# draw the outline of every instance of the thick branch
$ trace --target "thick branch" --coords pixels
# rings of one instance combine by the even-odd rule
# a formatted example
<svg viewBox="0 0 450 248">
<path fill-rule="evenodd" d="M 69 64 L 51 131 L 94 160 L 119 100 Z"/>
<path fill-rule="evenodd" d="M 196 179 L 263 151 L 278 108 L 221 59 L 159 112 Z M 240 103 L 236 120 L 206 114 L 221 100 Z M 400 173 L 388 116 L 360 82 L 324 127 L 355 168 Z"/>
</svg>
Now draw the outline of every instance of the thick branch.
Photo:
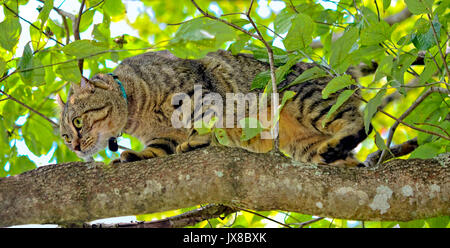
<svg viewBox="0 0 450 248">
<path fill-rule="evenodd" d="M 56 223 L 60 224 L 79 223 L 110 217 L 150 213 L 209 203 L 215 203 L 257 210 L 278 210 L 291 211 L 325 217 L 360 220 L 395 220 L 404 221 L 444 215 L 449 215 L 450 191 L 450 153 L 435 159 L 392 160 L 380 167 L 366 168 L 346 168 L 314 165 L 299 163 L 278 155 L 251 153 L 238 148 L 208 147 L 208 148 L 182 154 L 130 163 L 123 163 L 112 166 L 96 162 L 88 163 L 74 162 L 57 165 L 44 166 L 19 175 L 0 179 L 0 226 L 5 226 L 30 223 Z"/>
<path fill-rule="evenodd" d="M 159 220 L 151 221 L 147 222 L 143 221 L 139 222 L 124 223 L 108 224 L 83 224 L 83 227 L 88 228 L 177 228 L 195 225 L 199 222 L 210 219 L 219 217 L 222 215 L 226 216 L 232 213 L 237 211 L 237 210 L 227 206 L 214 204 L 209 204 L 209 205 L 187 212 L 174 216 Z"/>
</svg>

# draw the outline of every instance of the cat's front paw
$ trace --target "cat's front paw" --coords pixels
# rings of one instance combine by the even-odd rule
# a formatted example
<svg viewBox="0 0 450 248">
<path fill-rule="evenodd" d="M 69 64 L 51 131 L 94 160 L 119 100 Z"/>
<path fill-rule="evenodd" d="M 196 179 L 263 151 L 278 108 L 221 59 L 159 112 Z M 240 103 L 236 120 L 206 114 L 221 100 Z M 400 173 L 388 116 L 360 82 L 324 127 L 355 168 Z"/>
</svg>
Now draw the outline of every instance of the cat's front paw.
<svg viewBox="0 0 450 248">
<path fill-rule="evenodd" d="M 120 157 L 111 161 L 110 164 L 114 164 L 126 162 L 132 162 L 141 160 L 145 159 L 137 152 L 133 151 L 123 151 L 120 155 Z"/>
<path fill-rule="evenodd" d="M 140 154 L 137 152 L 129 150 L 130 151 L 123 151 L 120 156 L 120 158 L 119 158 L 121 162 L 133 162 L 137 161 L 142 160 L 144 159 L 141 154 Z"/>
</svg>

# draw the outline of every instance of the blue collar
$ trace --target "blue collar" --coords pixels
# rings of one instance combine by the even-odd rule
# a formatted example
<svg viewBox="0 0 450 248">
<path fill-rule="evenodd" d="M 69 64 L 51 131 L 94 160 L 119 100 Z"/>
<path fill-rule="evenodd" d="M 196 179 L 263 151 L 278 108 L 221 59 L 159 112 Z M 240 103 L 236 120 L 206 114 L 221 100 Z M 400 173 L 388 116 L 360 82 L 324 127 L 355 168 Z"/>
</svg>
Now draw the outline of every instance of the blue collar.
<svg viewBox="0 0 450 248">
<path fill-rule="evenodd" d="M 128 105 L 128 102 L 127 95 L 122 83 L 119 79 L 118 76 L 112 73 L 108 73 L 108 75 L 112 76 L 117 84 L 119 85 L 122 95 L 126 101 Z"/>
</svg>

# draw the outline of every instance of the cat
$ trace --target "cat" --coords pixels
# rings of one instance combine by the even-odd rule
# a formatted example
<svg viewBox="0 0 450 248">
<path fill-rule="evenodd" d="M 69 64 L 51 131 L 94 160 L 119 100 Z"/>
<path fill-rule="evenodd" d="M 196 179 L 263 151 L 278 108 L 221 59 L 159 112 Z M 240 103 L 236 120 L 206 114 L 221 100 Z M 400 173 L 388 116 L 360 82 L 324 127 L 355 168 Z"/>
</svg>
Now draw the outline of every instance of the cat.
<svg viewBox="0 0 450 248">
<path fill-rule="evenodd" d="M 60 132 L 66 143 L 78 156 L 87 160 L 94 154 L 106 147 L 110 139 L 125 133 L 138 138 L 146 147 L 143 151 L 124 150 L 115 162 L 128 162 L 185 152 L 214 144 L 214 135 L 210 133 L 201 135 L 193 128 L 175 128 L 171 122 L 171 115 L 181 106 L 172 104 L 172 98 L 176 93 L 183 92 L 194 100 L 194 85 L 201 85 L 204 94 L 214 92 L 225 97 L 225 93 L 250 92 L 251 83 L 257 74 L 269 70 L 269 64 L 255 59 L 249 54 L 232 55 L 229 51 L 218 50 L 201 59 L 195 60 L 177 58 L 168 51 L 149 52 L 125 59 L 111 74 L 98 73 L 90 79 L 82 78 L 81 84 L 72 84 L 66 104 L 58 95 L 57 100 L 61 108 Z M 286 103 L 280 114 L 279 127 L 279 149 L 297 161 L 321 164 L 357 166 L 361 165 L 353 156 L 351 152 L 359 143 L 367 137 L 358 100 L 351 98 L 329 117 L 324 118 L 336 100 L 339 93 L 332 94 L 326 99 L 322 99 L 322 91 L 332 77 L 326 76 L 286 88 L 297 93 Z M 247 141 L 241 141 L 242 128 L 225 128 L 229 142 L 228 146 L 240 147 L 253 152 L 265 153 L 273 148 L 273 139 L 261 139 L 259 135 Z M 285 87 L 304 71 L 316 65 L 300 62 L 291 67 L 291 71 L 279 85 L 279 88 Z M 266 111 L 270 117 L 270 105 Z M 192 113 L 191 119 L 199 118 Z"/>
</svg>

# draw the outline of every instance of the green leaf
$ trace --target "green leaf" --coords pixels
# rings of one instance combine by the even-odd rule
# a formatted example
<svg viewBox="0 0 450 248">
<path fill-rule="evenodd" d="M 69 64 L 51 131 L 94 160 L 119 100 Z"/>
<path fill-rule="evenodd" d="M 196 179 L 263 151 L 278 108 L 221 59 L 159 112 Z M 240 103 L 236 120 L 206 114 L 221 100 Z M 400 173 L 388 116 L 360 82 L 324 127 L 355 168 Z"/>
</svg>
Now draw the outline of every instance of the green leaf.
<svg viewBox="0 0 450 248">
<path fill-rule="evenodd" d="M 36 166 L 30 159 L 25 156 L 18 156 L 20 157 L 16 157 L 10 161 L 10 169 L 8 174 L 12 175 L 11 176 L 23 173 L 23 172 L 31 170 L 36 168 Z"/>
<path fill-rule="evenodd" d="M 240 125 L 242 128 L 242 135 L 240 138 L 241 141 L 246 141 L 252 139 L 264 130 L 259 120 L 254 118 L 247 117 L 245 118 L 244 118 L 239 121 Z"/>
<path fill-rule="evenodd" d="M 415 47 L 420 50 L 426 50 L 436 45 L 435 41 L 434 32 L 431 26 L 429 25 L 423 25 L 419 24 L 422 26 L 417 27 L 417 31 L 411 35 L 411 40 Z M 441 25 L 437 19 L 436 17 L 432 22 L 438 37 L 440 37 L 440 33 Z M 426 31 L 423 30 L 427 27 Z M 424 19 L 420 19 L 418 20 L 422 20 Z"/>
<path fill-rule="evenodd" d="M 12 52 L 14 47 L 17 45 L 21 31 L 21 26 L 19 22 L 18 18 L 7 18 L 2 22 L 0 24 L 0 46 L 9 51 Z"/>
<path fill-rule="evenodd" d="M 427 14 L 425 13 L 431 14 L 432 10 L 432 6 L 434 2 L 434 0 L 405 0 L 407 7 L 410 11 L 412 13 L 416 15 L 423 14 Z"/>
<path fill-rule="evenodd" d="M 292 82 L 288 85 L 281 90 L 283 90 L 290 87 L 304 82 L 310 80 L 327 76 L 327 74 L 322 68 L 318 67 L 313 67 L 311 68 L 306 70 L 301 74 Z"/>
<path fill-rule="evenodd" d="M 412 220 L 414 221 L 403 222 L 399 222 L 399 224 L 400 228 L 422 228 L 424 226 L 425 222 L 424 220 Z"/>
<path fill-rule="evenodd" d="M 390 40 L 390 39 L 393 29 L 387 22 L 383 21 L 369 25 L 366 29 L 365 27 L 361 32 L 360 41 L 361 39 L 361 44 L 364 46 L 376 45 L 386 40 Z"/>
<path fill-rule="evenodd" d="M 287 32 L 291 28 L 292 24 L 292 19 L 294 19 L 297 15 L 298 14 L 289 11 L 289 8 L 286 8 L 280 12 L 276 17 L 274 21 L 274 28 L 276 33 L 279 34 L 283 34 Z"/>
<path fill-rule="evenodd" d="M 107 47 L 104 46 L 98 42 L 94 41 L 86 40 L 77 40 L 63 47 L 62 50 L 65 54 L 69 55 L 74 56 L 77 58 L 85 58 L 94 54 L 95 54 L 108 50 Z"/>
<path fill-rule="evenodd" d="M 78 65 L 79 64 L 75 61 L 70 61 L 72 62 L 63 63 L 56 66 L 55 71 L 58 77 L 59 77 L 65 81 L 76 83 L 80 82 L 81 80 L 81 74 Z M 56 58 L 55 60 L 63 62 L 65 61 L 69 61 L 72 59 L 69 57 L 64 55 L 64 54 L 55 53 L 51 55 Z"/>
<path fill-rule="evenodd" d="M 420 75 L 419 80 L 420 78 L 419 83 L 424 83 L 431 79 L 434 74 L 437 70 L 437 67 L 435 63 L 430 59 L 425 59 L 425 65 L 424 69 Z"/>
<path fill-rule="evenodd" d="M 352 27 L 345 31 L 345 33 L 339 39 L 332 43 L 331 48 L 331 52 L 329 60 L 330 66 L 340 73 L 345 72 L 350 64 L 352 63 L 353 55 L 351 52 L 351 50 L 358 46 L 356 42 L 358 38 L 358 29 L 353 27 Z"/>
<path fill-rule="evenodd" d="M 290 56 L 289 55 L 289 60 L 283 65 L 277 68 L 275 72 L 276 82 L 277 86 L 280 82 L 282 82 L 286 76 L 290 71 L 291 67 L 297 63 L 303 56 L 304 55 L 299 54 L 298 55 Z M 269 78 L 270 80 L 263 86 L 266 86 L 266 88 L 264 92 L 272 92 L 272 87 L 271 78 Z"/>
<path fill-rule="evenodd" d="M 322 97 L 323 99 L 327 99 L 329 96 L 329 95 L 334 93 L 341 89 L 342 89 L 351 85 L 355 83 L 353 79 L 352 79 L 350 75 L 341 75 L 343 76 L 336 77 L 331 80 L 323 90 L 322 93 Z"/>
<path fill-rule="evenodd" d="M 259 73 L 254 77 L 254 78 L 251 84 L 251 90 L 257 89 L 261 89 L 265 87 L 271 78 L 271 76 L 270 71 L 264 71 Z"/>
<path fill-rule="evenodd" d="M 385 96 L 386 90 L 384 89 L 379 91 L 378 92 L 375 96 L 375 97 L 368 101 L 368 102 L 365 107 L 364 112 L 364 121 L 365 129 L 366 133 L 368 133 L 370 125 L 370 123 L 373 117 L 377 111 L 377 108 L 381 105 L 384 94 Z"/>
<path fill-rule="evenodd" d="M 82 15 L 82 17 L 80 21 L 79 31 L 80 33 L 85 31 L 92 25 L 93 21 L 93 17 L 95 13 L 95 10 L 90 10 L 86 12 Z"/>
<path fill-rule="evenodd" d="M 182 24 L 177 31 L 174 38 L 170 41 L 169 48 L 177 57 L 184 58 L 200 58 L 205 56 L 209 52 L 215 51 L 223 46 L 225 42 L 235 40 L 235 31 L 229 26 L 221 22 L 205 18 L 197 18 Z"/>
<path fill-rule="evenodd" d="M 427 159 L 432 158 L 439 154 L 443 148 L 439 143 L 431 142 L 419 146 L 412 152 L 409 158 L 411 159 L 414 158 Z"/>
<path fill-rule="evenodd" d="M 450 216 L 440 216 L 442 217 L 438 217 L 427 219 L 425 221 L 429 226 L 431 228 L 446 228 L 450 221 Z"/>
<path fill-rule="evenodd" d="M 335 111 L 350 98 L 356 90 L 346 90 L 342 92 L 337 99 L 336 102 L 331 108 L 327 114 L 325 118 L 322 122 L 322 127 L 324 127 L 326 123 L 326 122 Z"/>
<path fill-rule="evenodd" d="M 226 129 L 219 128 L 215 128 L 214 131 L 215 136 L 219 143 L 223 145 L 228 145 L 229 143 L 229 139 L 225 130 Z"/>
<path fill-rule="evenodd" d="M 384 140 L 376 130 L 375 133 L 375 143 L 379 150 L 388 150 L 388 148 Z"/>
<path fill-rule="evenodd" d="M 33 64 L 33 53 L 30 46 L 30 42 L 29 44 L 28 42 L 24 49 L 22 56 L 19 61 L 18 66 L 20 70 L 20 74 L 23 81 L 29 84 L 31 83 L 32 79 L 33 72 L 32 70 L 28 70 L 27 69 L 32 68 Z M 28 71 L 22 71 L 26 69 Z"/>
<path fill-rule="evenodd" d="M 393 65 L 393 60 L 395 59 L 391 56 L 393 55 L 386 55 L 380 63 L 375 73 L 375 75 L 374 80 L 377 81 L 381 79 L 382 77 L 387 76 L 391 76 L 392 69 Z"/>
<path fill-rule="evenodd" d="M 101 42 L 108 42 L 110 38 L 110 30 L 109 25 L 106 25 L 105 23 L 101 23 L 99 24 L 95 24 L 92 32 L 92 36 L 97 40 Z"/>
<path fill-rule="evenodd" d="M 22 134 L 24 139 L 27 146 L 30 150 L 32 152 L 37 156 L 48 153 L 51 148 L 52 147 L 55 135 L 53 133 L 53 129 L 50 124 L 50 123 L 39 120 L 32 117 L 28 119 L 22 129 Z"/>
<path fill-rule="evenodd" d="M 34 69 L 32 72 L 32 84 L 33 86 L 37 86 L 41 85 L 46 84 L 46 82 L 45 78 L 46 72 L 44 68 L 39 68 L 39 67 L 43 66 L 43 65 L 40 60 L 36 57 L 34 57 L 32 61 L 33 61 L 32 67 L 34 68 L 38 68 L 39 69 Z"/>
<path fill-rule="evenodd" d="M 389 7 L 391 3 L 391 0 L 383 0 L 383 10 L 386 11 Z"/>
<path fill-rule="evenodd" d="M 194 129 L 199 133 L 197 134 L 202 135 L 207 134 L 211 132 L 214 125 L 217 121 L 219 119 L 215 116 L 213 116 L 208 123 L 206 123 L 202 120 L 204 119 L 195 122 L 194 125 Z"/>
<path fill-rule="evenodd" d="M 287 50 L 302 50 L 306 48 L 311 44 L 312 40 L 312 35 L 314 32 L 316 26 L 313 20 L 307 15 L 300 13 L 295 16 L 292 20 L 292 25 L 286 37 L 283 42 Z"/>
<path fill-rule="evenodd" d="M 232 45 L 231 43 L 230 49 L 233 55 L 239 54 L 238 53 L 242 50 L 243 50 L 247 43 L 250 39 L 251 38 L 249 35 L 245 34 L 240 34 L 237 36 L 237 40 Z"/>
<path fill-rule="evenodd" d="M 112 17 L 119 16 L 123 14 L 125 14 L 126 10 L 124 5 L 122 1 L 120 0 L 105 0 L 103 5 L 103 9 L 105 12 L 107 14 Z"/>
<path fill-rule="evenodd" d="M 264 62 L 269 63 L 268 54 L 267 49 L 264 47 L 257 46 L 253 44 L 250 44 L 244 48 L 247 50 L 252 51 L 254 58 L 260 61 Z M 272 47 L 274 59 L 275 66 L 280 66 L 286 64 L 289 59 L 287 52 L 277 47 Z"/>
<path fill-rule="evenodd" d="M 293 91 L 285 91 L 283 95 L 283 97 L 280 105 L 276 113 L 276 115 L 273 122 L 275 127 L 275 123 L 279 121 L 280 115 L 281 112 L 284 106 L 288 100 L 292 99 L 295 95 L 296 93 Z"/>
<path fill-rule="evenodd" d="M 41 28 L 42 30 L 42 26 L 43 28 L 49 16 L 51 9 L 52 11 L 54 1 L 52 0 L 46 0 L 44 3 L 44 5 L 39 14 L 38 19 L 42 20 L 41 21 Z"/>
<path fill-rule="evenodd" d="M 7 65 L 3 58 L 0 57 L 0 77 L 3 75 L 7 68 L 6 67 Z"/>
</svg>

